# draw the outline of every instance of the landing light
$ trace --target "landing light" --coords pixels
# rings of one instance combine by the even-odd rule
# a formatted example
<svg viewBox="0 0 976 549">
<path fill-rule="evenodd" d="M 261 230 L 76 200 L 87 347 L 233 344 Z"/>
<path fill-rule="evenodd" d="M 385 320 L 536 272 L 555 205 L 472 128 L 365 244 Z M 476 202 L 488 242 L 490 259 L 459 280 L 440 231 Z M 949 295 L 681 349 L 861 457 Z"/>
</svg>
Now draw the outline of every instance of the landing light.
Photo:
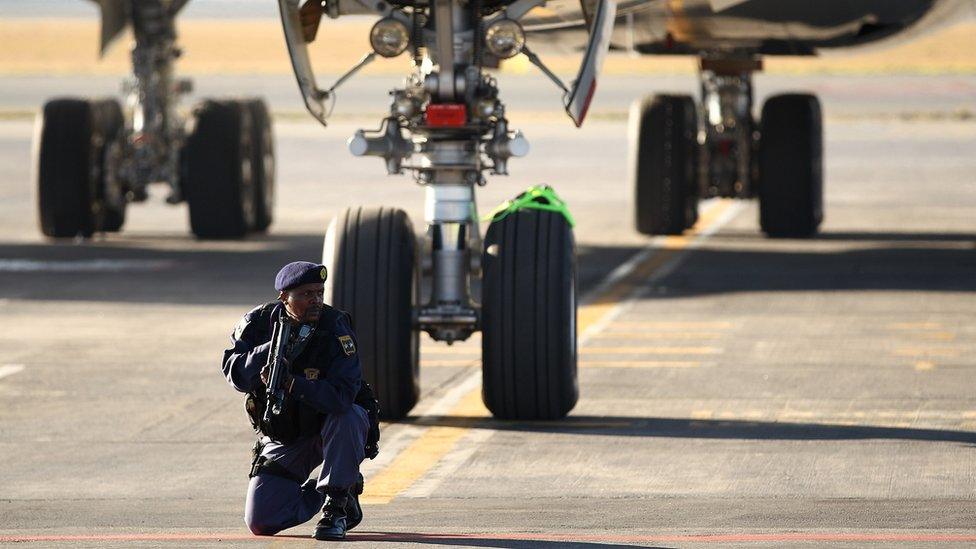
<svg viewBox="0 0 976 549">
<path fill-rule="evenodd" d="M 485 37 L 486 48 L 498 58 L 505 59 L 513 57 L 521 52 L 525 44 L 525 33 L 521 26 L 515 21 L 511 19 L 501 19 L 491 24 L 486 30 Z"/>
<path fill-rule="evenodd" d="M 379 20 L 372 28 L 370 32 L 370 43 L 375 52 L 380 56 L 389 58 L 398 56 L 405 51 L 409 44 L 410 32 L 405 24 L 393 18 L 388 17 Z"/>
</svg>

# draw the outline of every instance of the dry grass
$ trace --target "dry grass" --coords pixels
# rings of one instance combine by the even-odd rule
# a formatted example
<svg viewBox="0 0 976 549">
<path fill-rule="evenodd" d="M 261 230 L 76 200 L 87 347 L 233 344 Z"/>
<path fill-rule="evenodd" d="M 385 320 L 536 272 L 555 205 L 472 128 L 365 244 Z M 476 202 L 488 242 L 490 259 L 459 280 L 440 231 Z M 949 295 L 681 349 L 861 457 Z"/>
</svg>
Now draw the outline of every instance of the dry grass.
<svg viewBox="0 0 976 549">
<path fill-rule="evenodd" d="M 92 74 L 127 74 L 131 69 L 126 39 L 115 45 L 104 59 L 97 59 L 98 23 L 94 20 L 9 19 L 0 22 L 0 74 L 13 75 Z M 834 54 L 821 58 L 766 58 L 766 72 L 793 74 L 827 73 L 848 74 L 880 73 L 891 74 L 976 73 L 976 23 L 968 21 L 916 41 L 891 47 Z M 177 67 L 181 74 L 279 74 L 291 72 L 278 21 L 270 20 L 186 20 L 180 22 L 180 42 L 186 54 Z M 336 73 L 346 69 L 368 50 L 366 30 L 370 22 L 356 21 L 325 21 L 319 38 L 312 48 L 316 68 L 323 73 Z M 605 71 L 610 74 L 669 74 L 694 72 L 696 64 L 692 58 L 635 57 L 614 53 L 607 60 Z M 408 66 L 407 57 L 391 60 L 379 60 L 367 69 L 367 73 L 404 73 Z M 571 74 L 579 60 L 574 56 L 546 56 L 546 61 L 558 72 Z M 507 72 L 527 72 L 532 69 L 522 57 L 504 67 Z"/>
</svg>

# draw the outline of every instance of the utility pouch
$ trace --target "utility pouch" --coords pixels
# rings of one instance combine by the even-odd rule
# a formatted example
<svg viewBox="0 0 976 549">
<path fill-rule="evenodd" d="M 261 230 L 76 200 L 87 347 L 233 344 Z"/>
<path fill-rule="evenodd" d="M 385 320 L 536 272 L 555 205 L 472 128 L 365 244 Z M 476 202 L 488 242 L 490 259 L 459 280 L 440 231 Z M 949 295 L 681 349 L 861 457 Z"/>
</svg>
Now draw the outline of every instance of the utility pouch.
<svg viewBox="0 0 976 549">
<path fill-rule="evenodd" d="M 364 380 L 359 391 L 356 396 L 355 403 L 366 410 L 369 423 L 369 427 L 366 440 L 365 451 L 365 456 L 372 460 L 378 455 L 379 449 L 378 443 L 380 438 L 379 419 L 380 408 L 371 386 Z"/>
</svg>

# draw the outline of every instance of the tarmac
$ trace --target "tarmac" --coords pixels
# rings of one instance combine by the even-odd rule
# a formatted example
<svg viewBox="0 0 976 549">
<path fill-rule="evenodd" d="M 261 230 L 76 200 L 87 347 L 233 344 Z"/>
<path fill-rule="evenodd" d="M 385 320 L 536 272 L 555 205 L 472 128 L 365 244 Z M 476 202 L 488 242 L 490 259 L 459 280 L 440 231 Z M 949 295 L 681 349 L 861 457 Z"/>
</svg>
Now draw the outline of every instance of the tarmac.
<svg viewBox="0 0 976 549">
<path fill-rule="evenodd" d="M 976 544 L 976 375 L 976 118 L 976 76 L 758 77 L 757 98 L 791 88 L 820 92 L 825 112 L 826 217 L 820 236 L 807 240 L 769 240 L 760 235 L 754 201 L 705 200 L 699 225 L 682 237 L 648 238 L 634 232 L 626 160 L 626 107 L 633 98 L 655 90 L 696 89 L 692 77 L 602 80 L 593 118 L 579 131 L 560 113 L 557 90 L 541 79 L 514 79 L 509 89 L 511 126 L 524 129 L 533 151 L 478 191 L 481 213 L 533 183 L 552 184 L 575 215 L 580 268 L 580 402 L 566 420 L 548 422 L 493 421 L 480 402 L 479 337 L 451 347 L 425 340 L 422 350 L 422 400 L 407 420 L 384 425 L 380 457 L 366 464 L 365 519 L 345 543 L 365 547 L 752 547 L 971 546 Z M 0 494 L 0 544 L 85 547 L 144 546 L 313 546 L 311 522 L 269 539 L 252 537 L 241 520 L 252 436 L 240 398 L 219 375 L 220 355 L 238 318 L 255 304 L 273 298 L 273 274 L 287 260 L 320 258 L 323 233 L 331 217 L 349 205 L 402 206 L 422 230 L 422 190 L 407 177 L 386 176 L 381 161 L 350 156 L 343 142 L 358 128 L 376 127 L 386 107 L 384 81 L 367 79 L 349 88 L 347 108 L 327 129 L 302 117 L 294 83 L 288 79 L 209 78 L 198 81 L 197 94 L 266 94 L 279 117 L 276 128 L 279 191 L 271 234 L 238 242 L 197 241 L 189 235 L 186 208 L 164 205 L 165 189 L 155 189 L 148 203 L 131 206 L 124 232 L 82 241 L 48 241 L 39 236 L 31 178 L 32 113 L 48 95 L 112 93 L 119 83 L 111 78 L 15 78 L 0 80 L 0 153 Z"/>
</svg>

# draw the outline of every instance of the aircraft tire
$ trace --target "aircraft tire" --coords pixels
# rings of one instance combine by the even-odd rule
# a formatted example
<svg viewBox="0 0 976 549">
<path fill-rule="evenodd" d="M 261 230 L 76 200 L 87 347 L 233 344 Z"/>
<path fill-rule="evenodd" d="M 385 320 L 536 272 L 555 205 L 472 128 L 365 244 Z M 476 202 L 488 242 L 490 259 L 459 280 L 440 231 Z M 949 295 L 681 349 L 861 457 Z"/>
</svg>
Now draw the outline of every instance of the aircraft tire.
<svg viewBox="0 0 976 549">
<path fill-rule="evenodd" d="M 263 233 L 267 231 L 273 221 L 273 212 L 275 185 L 275 156 L 272 120 L 267 105 L 263 99 L 256 98 L 244 101 L 245 107 L 249 110 L 251 121 L 251 136 L 252 172 L 254 180 L 254 207 L 255 211 L 253 231 Z"/>
<path fill-rule="evenodd" d="M 329 270 L 326 286 L 326 302 L 352 315 L 364 377 L 373 387 L 380 405 L 380 417 L 391 420 L 401 419 L 409 413 L 419 399 L 419 331 L 413 327 L 413 307 L 419 293 L 416 253 L 416 239 L 410 219 L 402 209 L 384 208 L 348 208 L 330 222 L 323 248 L 323 262 Z"/>
<path fill-rule="evenodd" d="M 634 102 L 630 112 L 631 175 L 635 192 L 635 218 L 637 231 L 646 235 L 678 235 L 697 221 L 698 196 L 697 183 L 697 109 L 693 99 L 686 95 L 653 95 Z"/>
<path fill-rule="evenodd" d="M 195 110 L 195 129 L 189 136 L 182 152 L 186 156 L 183 191 L 188 204 L 191 230 L 199 239 L 242 239 L 254 225 L 255 207 L 252 168 L 250 117 L 249 110 L 236 101 L 205 100 Z"/>
<path fill-rule="evenodd" d="M 482 321 L 483 401 L 494 416 L 501 419 L 529 420 L 562 418 L 574 407 L 578 399 L 577 362 L 576 301 L 577 286 L 575 244 L 572 229 L 561 214 L 536 210 L 521 210 L 491 224 L 487 231 L 483 258 Z"/>
<path fill-rule="evenodd" d="M 40 229 L 45 236 L 59 238 L 81 236 L 90 237 L 95 229 L 95 220 L 93 212 L 93 183 L 91 179 L 91 166 L 96 157 L 93 150 L 93 136 L 94 132 L 91 105 L 87 100 L 63 98 L 49 101 L 45 104 L 41 116 L 37 121 L 33 154 L 38 198 Z"/>
<path fill-rule="evenodd" d="M 815 235 L 823 218 L 823 146 L 821 106 L 816 96 L 808 94 L 783 94 L 769 97 L 762 108 L 759 166 L 760 181 L 759 190 L 760 226 L 767 236 L 775 238 L 805 238 Z"/>
<path fill-rule="evenodd" d="M 127 202 L 124 191 L 118 181 L 114 181 L 110 174 L 115 172 L 116 167 L 110 164 L 121 162 L 120 153 L 121 144 L 118 140 L 125 124 L 121 104 L 115 99 L 92 100 L 93 118 L 98 136 L 98 145 L 97 158 L 99 162 L 96 209 L 97 229 L 106 232 L 119 232 L 124 224 Z"/>
</svg>

